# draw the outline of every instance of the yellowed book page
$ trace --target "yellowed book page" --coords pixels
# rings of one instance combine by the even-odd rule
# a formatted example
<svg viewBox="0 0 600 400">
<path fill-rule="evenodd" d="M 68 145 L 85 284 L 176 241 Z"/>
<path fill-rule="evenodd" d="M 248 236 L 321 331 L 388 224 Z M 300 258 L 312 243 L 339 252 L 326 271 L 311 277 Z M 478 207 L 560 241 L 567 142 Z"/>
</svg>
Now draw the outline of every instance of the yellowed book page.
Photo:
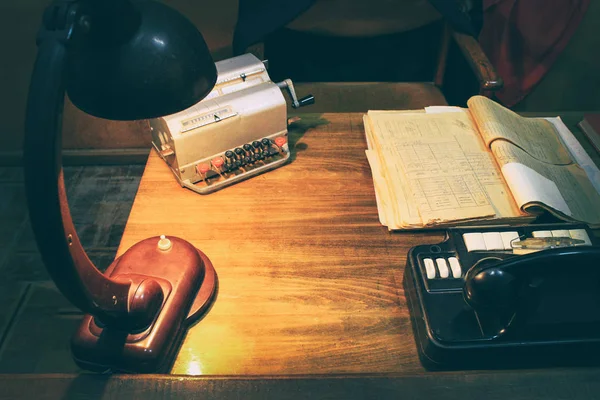
<svg viewBox="0 0 600 400">
<path fill-rule="evenodd" d="M 495 102 L 483 96 L 475 96 L 468 100 L 469 109 L 488 148 L 494 140 L 501 139 L 507 140 L 522 149 L 535 159 L 546 163 L 567 165 L 573 163 L 568 151 L 562 143 L 557 132 L 552 123 L 544 119 L 531 118 L 523 117 Z"/>
<path fill-rule="evenodd" d="M 514 196 L 516 203 L 524 210 L 531 208 L 543 208 L 563 219 L 587 223 L 594 227 L 600 226 L 600 196 L 590 181 L 585 171 L 578 164 L 562 165 L 556 165 L 539 161 L 517 146 L 504 140 L 496 140 L 491 145 L 491 149 L 500 165 L 506 181 Z"/>
<path fill-rule="evenodd" d="M 367 141 L 370 149 L 374 149 L 375 159 L 371 160 L 375 165 L 379 179 L 377 185 L 381 193 L 382 204 L 384 211 L 386 222 L 386 226 L 391 230 L 406 228 L 418 228 L 423 226 L 421 218 L 417 208 L 413 201 L 412 197 L 404 189 L 406 182 L 405 176 L 398 174 L 397 167 L 384 162 L 384 156 L 379 149 L 378 143 L 378 139 L 373 135 L 372 124 L 368 115 L 364 115 L 363 119 Z"/>
<path fill-rule="evenodd" d="M 365 153 L 371 169 L 373 180 L 379 219 L 381 224 L 391 230 L 401 229 L 402 227 L 397 216 L 399 212 L 393 201 L 389 185 L 388 185 L 383 172 L 377 152 L 373 150 L 371 132 L 369 126 L 368 117 L 364 114 L 363 119 L 365 130 L 368 149 Z"/>
<path fill-rule="evenodd" d="M 365 151 L 371 169 L 376 197 L 379 218 L 382 225 L 386 226 L 391 230 L 401 228 L 400 224 L 395 222 L 399 211 L 393 201 L 391 192 L 381 165 L 379 156 L 376 151 L 372 150 L 373 146 L 372 144 L 373 140 L 369 126 L 368 117 L 364 114 L 363 119 L 368 150 Z"/>
<path fill-rule="evenodd" d="M 400 228 L 423 228 L 424 222 L 418 204 L 414 195 L 410 189 L 408 178 L 404 173 L 400 164 L 390 160 L 396 156 L 385 150 L 380 150 L 379 154 L 381 163 L 386 174 L 386 180 L 394 208 L 393 219 L 394 225 Z"/>
<path fill-rule="evenodd" d="M 381 173 L 381 169 L 378 157 L 375 151 L 369 150 L 365 151 L 372 173 L 375 193 L 380 223 L 384 226 L 388 227 L 389 230 L 395 230 L 403 228 L 396 221 L 394 214 L 396 209 L 393 205 L 393 201 L 390 195 L 389 188 L 386 181 Z"/>
<path fill-rule="evenodd" d="M 382 157 L 382 163 L 387 169 L 393 182 L 401 182 L 404 176 L 403 190 L 411 195 L 425 227 L 450 221 L 495 217 L 515 217 L 521 214 L 507 188 L 495 161 L 483 142 L 468 113 L 410 114 L 368 111 L 373 146 Z"/>
<path fill-rule="evenodd" d="M 389 199 L 383 197 L 387 194 L 381 189 L 382 185 L 385 185 L 385 181 L 384 181 L 380 171 L 379 163 L 376 155 L 374 151 L 370 150 L 366 150 L 365 154 L 369 163 L 372 173 L 375 194 L 378 211 L 379 220 L 382 225 L 387 226 L 387 217 L 384 210 L 388 207 L 383 204 L 387 204 Z"/>
</svg>

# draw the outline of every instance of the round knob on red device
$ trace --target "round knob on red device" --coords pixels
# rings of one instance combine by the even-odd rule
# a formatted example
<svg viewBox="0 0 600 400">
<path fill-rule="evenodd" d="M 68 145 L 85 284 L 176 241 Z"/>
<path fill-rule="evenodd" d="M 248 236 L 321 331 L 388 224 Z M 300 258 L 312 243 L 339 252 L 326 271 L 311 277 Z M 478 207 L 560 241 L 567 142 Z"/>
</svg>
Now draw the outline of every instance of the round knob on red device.
<svg viewBox="0 0 600 400">
<path fill-rule="evenodd" d="M 287 141 L 285 137 L 277 137 L 274 141 L 277 146 L 281 147 L 285 145 Z"/>
<path fill-rule="evenodd" d="M 224 162 L 223 158 L 221 157 L 216 157 L 211 161 L 213 166 L 217 168 L 221 168 L 223 166 Z"/>
<path fill-rule="evenodd" d="M 199 164 L 197 167 L 198 172 L 202 174 L 203 174 L 207 173 L 210 169 L 210 167 L 208 164 L 202 163 L 204 164 Z"/>
</svg>

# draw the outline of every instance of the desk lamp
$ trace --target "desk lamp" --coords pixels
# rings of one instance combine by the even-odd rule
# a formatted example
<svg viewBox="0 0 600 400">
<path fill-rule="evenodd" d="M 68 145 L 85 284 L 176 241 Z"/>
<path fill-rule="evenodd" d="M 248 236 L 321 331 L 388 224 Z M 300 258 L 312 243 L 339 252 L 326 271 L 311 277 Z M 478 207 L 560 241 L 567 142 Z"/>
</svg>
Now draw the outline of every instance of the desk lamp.
<svg viewBox="0 0 600 400">
<path fill-rule="evenodd" d="M 44 263 L 56 285 L 68 300 L 87 314 L 71 342 L 74 359 L 81 367 L 98 371 L 159 372 L 169 368 L 187 328 L 205 312 L 214 298 L 216 283 L 215 271 L 206 255 L 184 239 L 162 235 L 146 239 L 133 246 L 113 262 L 103 275 L 87 256 L 75 231 L 66 197 L 61 160 L 61 122 L 65 92 L 77 107 L 91 115 L 111 120 L 129 120 L 153 118 L 177 112 L 196 104 L 208 94 L 216 82 L 216 68 L 202 36 L 190 21 L 166 5 L 151 1 L 107 0 L 56 0 L 45 10 L 42 27 L 37 37 L 38 51 L 29 89 L 25 128 L 24 157 L 25 186 L 32 228 Z"/>
</svg>

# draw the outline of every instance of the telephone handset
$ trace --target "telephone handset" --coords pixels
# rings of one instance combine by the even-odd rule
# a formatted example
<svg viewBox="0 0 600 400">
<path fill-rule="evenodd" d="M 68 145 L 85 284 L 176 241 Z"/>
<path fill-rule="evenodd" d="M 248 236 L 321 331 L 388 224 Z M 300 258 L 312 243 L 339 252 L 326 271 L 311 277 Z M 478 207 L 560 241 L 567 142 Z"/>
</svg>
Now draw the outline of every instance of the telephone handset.
<svg viewBox="0 0 600 400">
<path fill-rule="evenodd" d="M 575 272 L 567 266 L 576 266 L 577 274 L 583 274 L 588 279 L 596 279 L 600 285 L 600 247 L 589 247 L 585 246 L 550 249 L 504 260 L 494 257 L 484 258 L 468 270 L 465 276 L 463 295 L 466 301 L 478 315 L 481 325 L 495 321 L 495 327 L 482 327 L 483 330 L 492 331 L 493 336 L 497 337 L 507 332 L 511 324 L 515 322 L 518 312 L 523 309 L 524 304 L 534 291 L 548 280 L 565 281 Z"/>
<path fill-rule="evenodd" d="M 548 224 L 506 227 L 450 228 L 443 243 L 417 246 L 410 250 L 405 271 L 404 286 L 420 358 L 426 367 L 441 369 L 456 368 L 479 368 L 531 364 L 540 365 L 595 361 L 594 351 L 600 353 L 600 244 L 586 225 L 570 224 Z M 560 238 L 547 240 L 550 246 L 521 256 L 519 241 L 524 242 L 529 238 L 537 240 L 541 238 Z"/>
</svg>

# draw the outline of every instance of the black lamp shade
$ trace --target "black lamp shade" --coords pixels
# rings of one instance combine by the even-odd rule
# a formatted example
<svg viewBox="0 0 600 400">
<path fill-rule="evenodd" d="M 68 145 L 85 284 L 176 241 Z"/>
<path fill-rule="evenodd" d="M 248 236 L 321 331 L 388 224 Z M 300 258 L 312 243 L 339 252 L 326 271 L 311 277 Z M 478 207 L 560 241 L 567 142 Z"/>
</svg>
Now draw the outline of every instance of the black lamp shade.
<svg viewBox="0 0 600 400">
<path fill-rule="evenodd" d="M 190 107 L 205 97 L 213 88 L 217 78 L 216 67 L 202 35 L 189 20 L 168 6 L 152 1 L 131 2 L 135 12 L 135 28 L 124 34 L 120 40 L 115 40 L 116 29 L 95 30 L 94 19 L 85 22 L 90 28 L 89 38 L 81 45 L 76 44 L 69 49 L 66 70 L 66 90 L 71 101 L 83 111 L 97 117 L 115 120 L 132 120 L 152 118 L 172 114 Z"/>
</svg>

